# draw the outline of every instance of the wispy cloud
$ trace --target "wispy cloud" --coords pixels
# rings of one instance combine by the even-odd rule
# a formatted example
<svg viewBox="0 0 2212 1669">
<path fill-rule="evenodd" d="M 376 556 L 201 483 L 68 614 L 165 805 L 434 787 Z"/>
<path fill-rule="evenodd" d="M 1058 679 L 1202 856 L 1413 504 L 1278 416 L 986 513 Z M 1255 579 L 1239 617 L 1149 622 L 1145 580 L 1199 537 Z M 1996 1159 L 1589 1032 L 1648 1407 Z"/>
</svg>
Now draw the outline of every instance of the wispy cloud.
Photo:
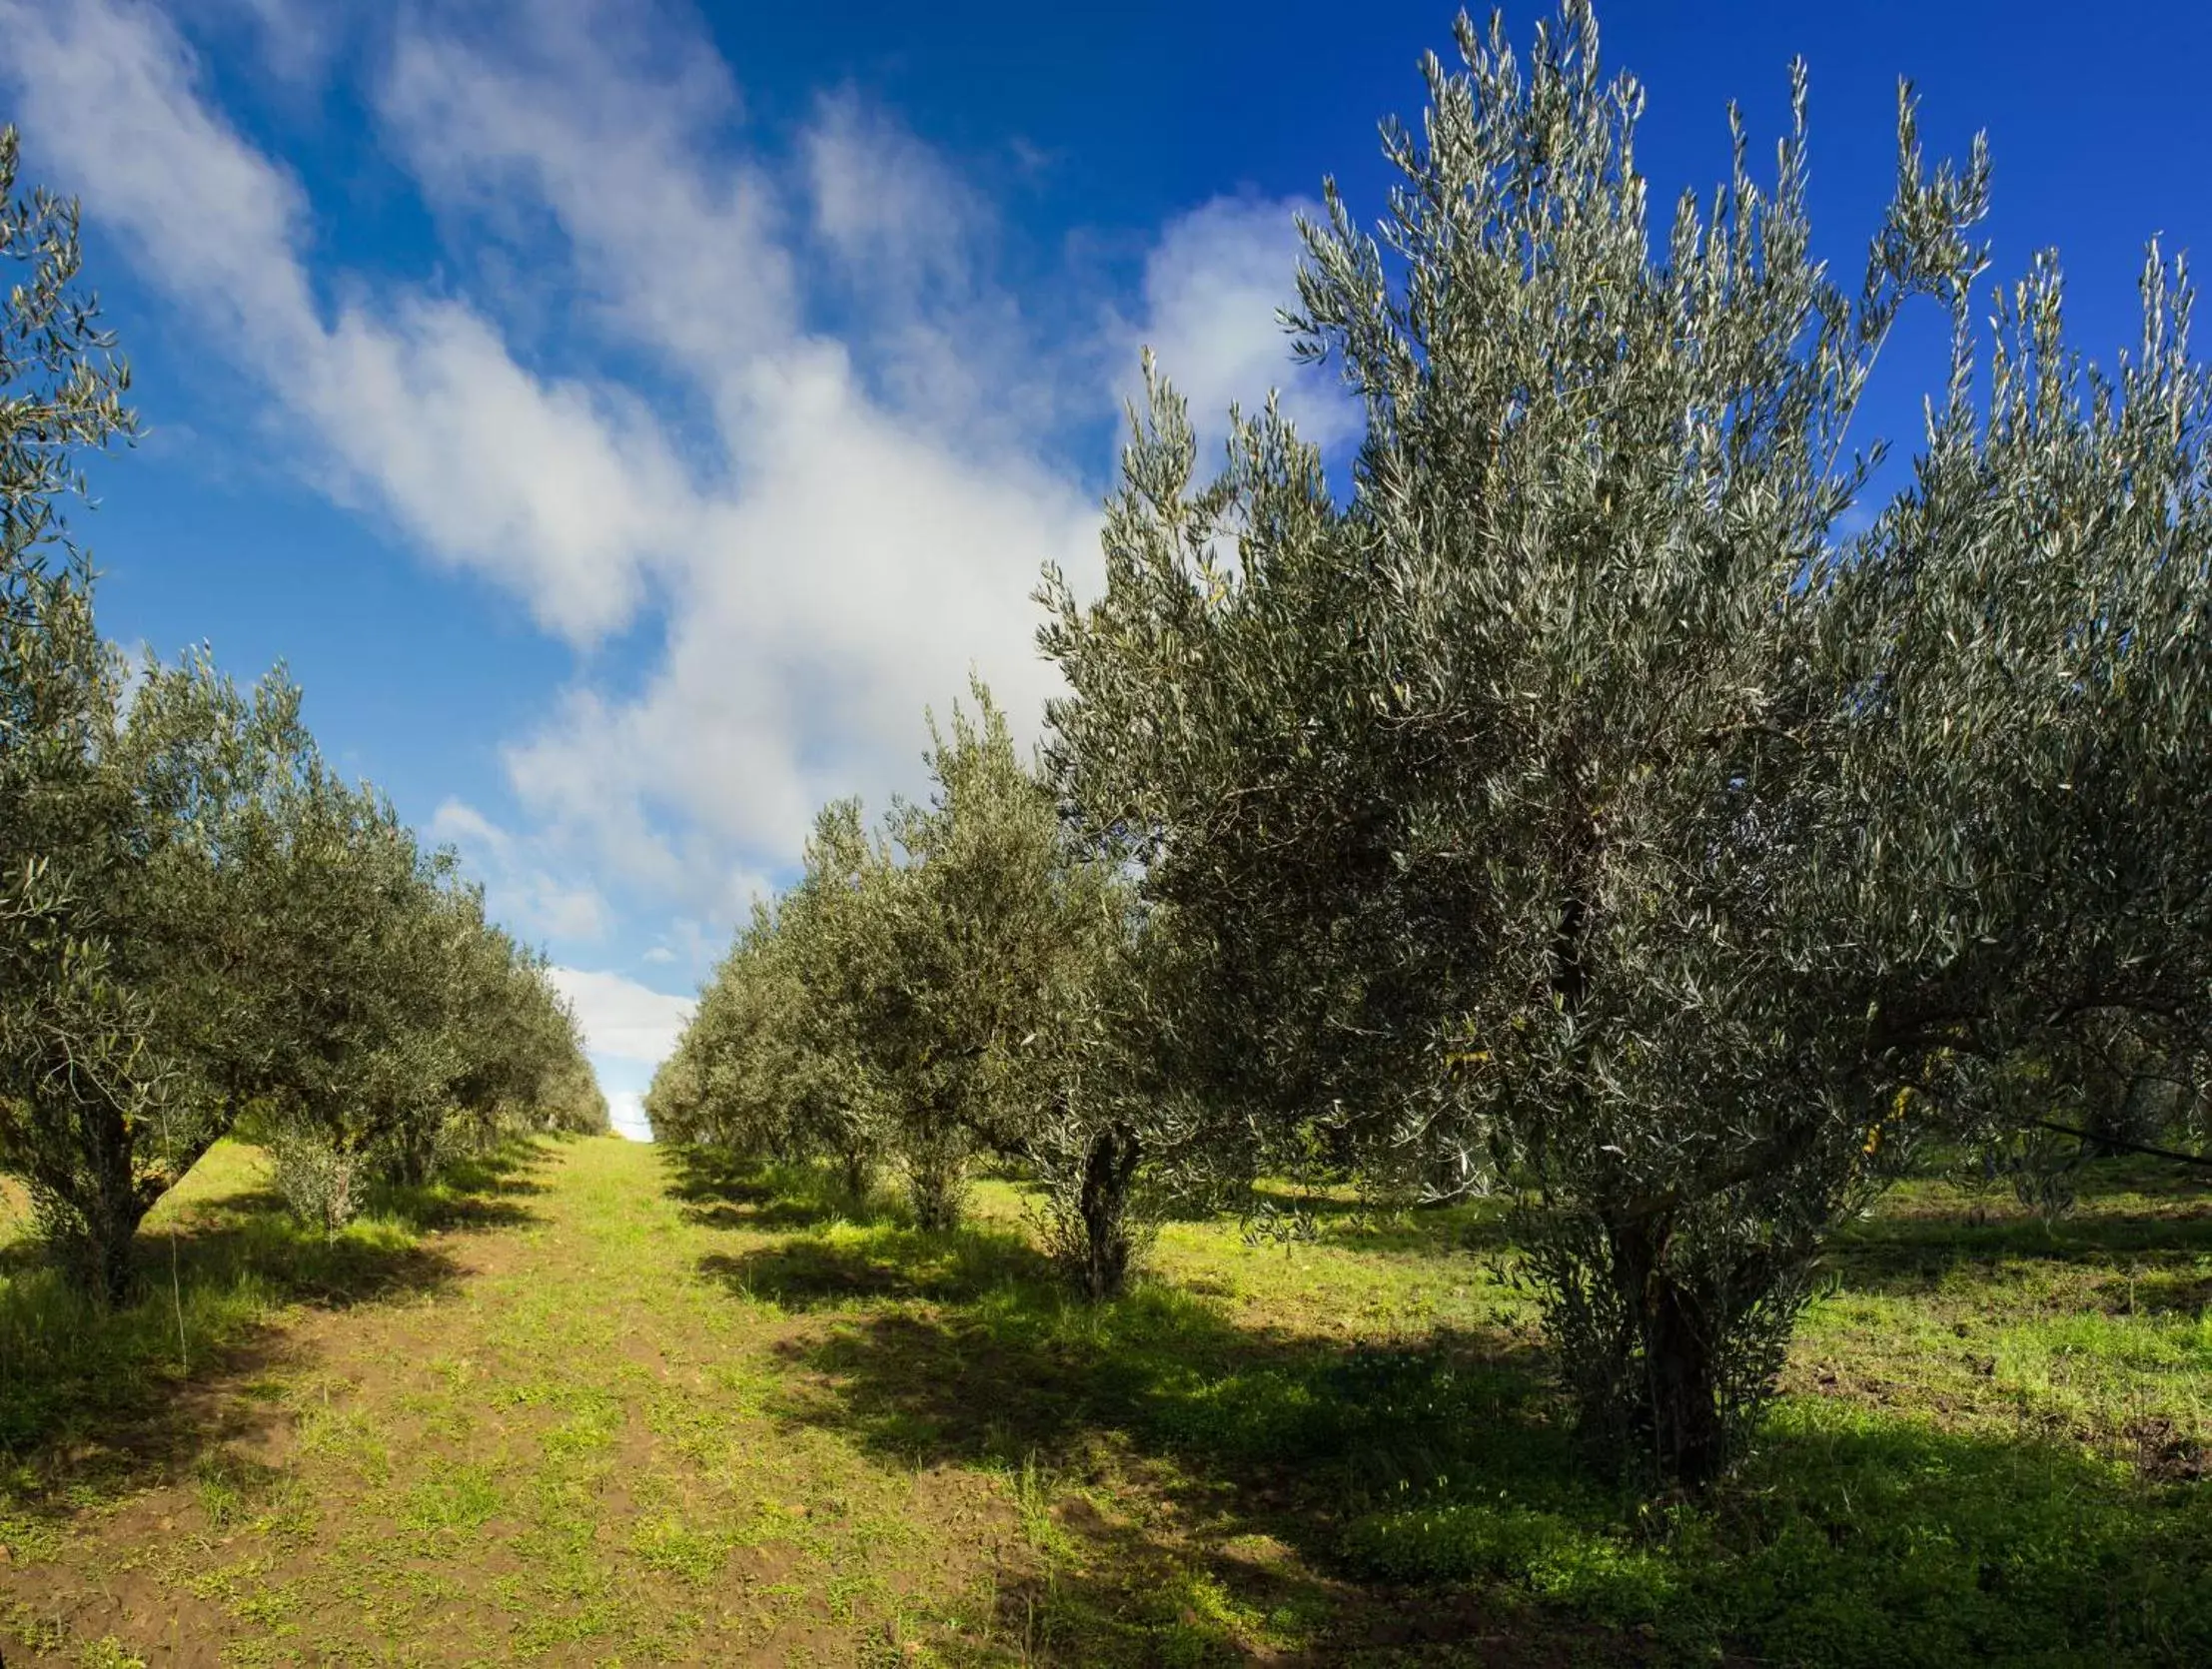
<svg viewBox="0 0 2212 1669">
<path fill-rule="evenodd" d="M 485 885 L 489 913 L 526 935 L 541 936 L 569 946 L 604 941 L 613 927 L 613 913 L 599 889 L 587 882 L 561 878 L 556 862 L 549 862 L 538 849 L 542 842 L 512 833 L 463 800 L 449 799 L 439 806 L 428 831 L 435 842 L 454 847 Z"/>
<path fill-rule="evenodd" d="M 620 904 L 674 923 L 658 941 L 692 962 L 796 852 L 820 800 L 913 784 L 926 703 L 946 701 L 980 670 L 1015 713 L 1036 714 L 1056 677 L 1034 654 L 1031 591 L 1041 563 L 1095 567 L 1096 493 L 1115 397 L 1148 341 L 1203 414 L 1292 382 L 1291 408 L 1328 438 L 1346 433 L 1346 414 L 1325 380 L 1296 380 L 1272 309 L 1292 295 L 1290 204 L 1216 201 L 1162 230 L 1135 295 L 1075 340 L 1047 341 L 1004 270 L 1005 226 L 969 172 L 853 89 L 826 89 L 794 134 L 751 128 L 735 80 L 688 12 L 580 0 L 409 7 L 363 70 L 382 139 L 433 209 L 446 257 L 418 283 L 372 282 L 318 258 L 317 211 L 299 179 L 228 120 L 192 47 L 167 14 L 143 0 L 0 0 L 0 76 L 34 144 L 214 351 L 259 384 L 311 480 L 385 517 L 433 560 L 505 586 L 546 629 L 580 645 L 634 631 L 651 656 L 642 676 L 613 683 L 588 659 L 502 757 L 518 816 L 495 822 L 480 792 L 442 807 L 435 827 L 485 873 L 501 912 L 571 945 L 607 934 Z M 228 0 L 333 76 L 331 39 L 284 0 Z M 546 316 L 581 321 L 552 367 L 532 351 Z M 652 1024 L 598 1023 L 653 1049 L 671 1034 L 665 1009 Z M 611 1002 L 613 975 L 574 975 L 580 999 Z M 1085 456 L 1064 449 L 1071 420 L 1096 439 Z"/>
<path fill-rule="evenodd" d="M 589 7 L 569 7 L 525 57 L 428 25 L 401 43 L 380 103 L 399 149 L 449 212 L 510 215 L 525 196 L 563 230 L 563 250 L 608 331 L 655 352 L 669 371 L 693 384 L 715 416 L 718 480 L 668 581 L 661 663 L 635 693 L 572 689 L 550 722 L 507 753 L 512 785 L 534 813 L 628 880 L 727 920 L 763 873 L 789 861 L 820 799 L 912 778 L 924 704 L 946 699 L 976 666 L 1020 709 L 1035 710 L 1052 681 L 1033 653 L 1029 590 L 1044 559 L 1086 564 L 1097 518 L 1078 471 L 1034 446 L 1035 425 L 994 419 L 1050 408 L 1060 388 L 1048 355 L 1024 358 L 1021 310 L 991 276 L 992 212 L 948 162 L 852 92 L 824 96 L 783 167 L 734 138 L 737 96 L 711 49 L 664 20 L 611 62 L 596 48 Z M 842 335 L 807 317 L 791 279 L 802 258 L 816 286 L 836 293 Z"/>
<path fill-rule="evenodd" d="M 1361 416 L 1330 367 L 1296 367 L 1289 358 L 1289 338 L 1277 314 L 1296 301 L 1295 277 L 1302 248 L 1294 222 L 1299 212 L 1318 218 L 1321 208 L 1311 202 L 1219 197 L 1166 226 L 1145 261 L 1141 313 L 1122 329 L 1129 349 L 1115 358 L 1116 383 L 1127 399 L 1141 387 L 1134 372 L 1139 344 L 1153 349 L 1164 372 L 1187 399 L 1203 439 L 1218 445 L 1226 432 L 1226 414 L 1234 402 L 1254 414 L 1272 389 L 1305 437 L 1331 449 L 1356 433 Z"/>
<path fill-rule="evenodd" d="M 309 207 L 295 178 L 249 145 L 204 98 L 195 57 L 166 16 L 129 0 L 0 1 L 15 95 L 41 149 L 91 195 L 97 216 L 133 245 L 148 273 L 305 427 L 311 450 L 445 562 L 479 570 L 519 591 L 545 625 L 582 641 L 623 622 L 635 607 L 651 564 L 690 543 L 699 506 L 662 435 L 635 403 L 582 384 L 535 376 L 507 353 L 496 325 L 465 303 L 412 290 L 324 309 L 303 262 Z"/>
</svg>

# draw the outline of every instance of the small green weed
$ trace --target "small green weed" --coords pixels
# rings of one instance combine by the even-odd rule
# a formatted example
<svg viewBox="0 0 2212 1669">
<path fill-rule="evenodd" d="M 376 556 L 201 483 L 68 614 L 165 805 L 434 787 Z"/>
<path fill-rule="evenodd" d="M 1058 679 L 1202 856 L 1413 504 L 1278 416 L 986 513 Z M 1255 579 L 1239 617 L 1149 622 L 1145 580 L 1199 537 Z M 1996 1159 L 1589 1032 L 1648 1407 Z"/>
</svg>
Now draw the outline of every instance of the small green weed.
<svg viewBox="0 0 2212 1669">
<path fill-rule="evenodd" d="M 417 1484 L 409 1493 L 400 1518 L 405 1527 L 434 1535 L 477 1531 L 502 1509 L 504 1498 L 493 1467 L 482 1465 L 462 1465 L 446 1468 Z"/>
<path fill-rule="evenodd" d="M 82 1647 L 77 1654 L 78 1669 L 147 1669 L 146 1660 L 128 1649 L 115 1637 L 111 1635 Z"/>
<path fill-rule="evenodd" d="M 714 1579 L 726 1562 L 730 1544 L 728 1537 L 720 1532 L 685 1524 L 672 1512 L 643 1521 L 632 1536 L 631 1547 L 648 1567 L 673 1575 L 693 1585 L 702 1585 Z"/>
</svg>

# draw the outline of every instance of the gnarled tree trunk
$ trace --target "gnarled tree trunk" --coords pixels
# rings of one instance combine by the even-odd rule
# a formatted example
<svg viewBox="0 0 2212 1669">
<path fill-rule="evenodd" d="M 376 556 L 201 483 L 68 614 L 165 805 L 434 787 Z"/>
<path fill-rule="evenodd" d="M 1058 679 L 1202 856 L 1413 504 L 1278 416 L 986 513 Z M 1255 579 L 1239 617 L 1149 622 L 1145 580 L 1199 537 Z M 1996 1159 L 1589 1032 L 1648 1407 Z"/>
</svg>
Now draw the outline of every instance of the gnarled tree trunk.
<svg viewBox="0 0 2212 1669">
<path fill-rule="evenodd" d="M 1083 1264 L 1079 1277 L 1085 1296 L 1096 1302 L 1118 1297 L 1126 1289 L 1135 1252 L 1130 1215 L 1131 1193 L 1142 1154 L 1139 1138 L 1124 1127 L 1110 1127 L 1093 1135 L 1085 1156 L 1077 1208 L 1083 1236 Z"/>
<path fill-rule="evenodd" d="M 1671 1213 L 1632 1217 L 1610 1227 L 1613 1250 L 1611 1279 L 1629 1329 L 1631 1357 L 1623 1388 L 1631 1400 L 1626 1410 L 1632 1439 L 1649 1454 L 1658 1476 L 1696 1489 L 1718 1478 L 1728 1459 L 1720 1368 L 1718 1318 L 1710 1313 L 1711 1305 L 1669 1266 L 1668 1252 L 1674 1229 Z"/>
</svg>

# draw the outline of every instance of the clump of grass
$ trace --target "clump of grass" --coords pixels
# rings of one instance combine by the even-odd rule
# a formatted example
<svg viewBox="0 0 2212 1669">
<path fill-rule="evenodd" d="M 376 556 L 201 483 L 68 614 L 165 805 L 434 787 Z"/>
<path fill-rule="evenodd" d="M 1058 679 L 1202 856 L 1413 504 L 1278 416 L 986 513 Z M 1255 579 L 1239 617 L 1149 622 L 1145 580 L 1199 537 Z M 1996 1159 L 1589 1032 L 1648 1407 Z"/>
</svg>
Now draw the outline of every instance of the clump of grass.
<svg viewBox="0 0 2212 1669">
<path fill-rule="evenodd" d="M 1928 1424 L 1799 1399 L 1776 1410 L 1763 1455 L 1708 1502 L 1649 1513 L 1632 1497 L 1576 1496 L 1565 1475 L 1552 1488 L 1476 1490 L 1481 1468 L 1469 1468 L 1467 1486 L 1426 1490 L 1352 1520 L 1341 1543 L 1346 1566 L 1356 1575 L 1398 1583 L 1490 1583 L 1585 1622 L 1655 1628 L 1686 1649 L 1747 1651 L 1763 1660 L 1841 1668 L 1981 1662 L 2212 1662 L 2212 1513 L 2191 1491 L 2148 1488 L 2124 1466 L 2059 1449 L 1947 1434 Z"/>
<path fill-rule="evenodd" d="M 445 1468 L 415 1485 L 401 1511 L 401 1521 L 406 1528 L 430 1534 L 462 1534 L 479 1530 L 504 1507 L 504 1496 L 494 1469 L 486 1465 L 459 1465 Z"/>
<path fill-rule="evenodd" d="M 1025 1542 L 1032 1552 L 1047 1560 L 1067 1558 L 1075 1551 L 1054 1516 L 1054 1507 L 1062 1482 L 1039 1458 L 1034 1447 L 1025 1453 L 1019 1466 L 1009 1473 L 1009 1485 Z"/>
<path fill-rule="evenodd" d="M 693 1586 L 702 1586 L 717 1576 L 727 1561 L 731 1543 L 729 1537 L 715 1529 L 687 1523 L 675 1512 L 663 1512 L 640 1523 L 631 1539 L 631 1548 L 648 1567 L 674 1576 Z"/>
<path fill-rule="evenodd" d="M 115 1637 L 111 1635 L 83 1646 L 77 1654 L 78 1669 L 146 1669 L 146 1660 L 126 1647 Z"/>
<path fill-rule="evenodd" d="M 1449 1502 L 1443 1504 L 1367 1514 L 1351 1523 L 1344 1542 L 1348 1561 L 1356 1569 L 1391 1582 L 1412 1583 L 1490 1578 L 1511 1581 L 1590 1619 L 1618 1624 L 1647 1622 L 1660 1614 L 1679 1583 L 1662 1550 L 1635 1546 L 1626 1538 L 1552 1512 L 1505 1503 Z"/>
</svg>

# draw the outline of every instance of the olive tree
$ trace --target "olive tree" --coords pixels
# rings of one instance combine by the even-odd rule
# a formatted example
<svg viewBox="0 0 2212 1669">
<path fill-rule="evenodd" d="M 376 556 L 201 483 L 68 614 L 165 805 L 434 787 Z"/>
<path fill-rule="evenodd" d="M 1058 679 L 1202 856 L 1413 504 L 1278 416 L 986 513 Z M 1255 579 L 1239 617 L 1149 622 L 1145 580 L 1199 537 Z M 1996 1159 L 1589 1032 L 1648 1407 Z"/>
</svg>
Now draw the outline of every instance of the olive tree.
<svg viewBox="0 0 2212 1669">
<path fill-rule="evenodd" d="M 606 1134 L 610 1128 L 607 1107 L 589 1068 L 574 1007 L 552 985 L 548 956 L 526 946 L 485 917 L 482 889 L 473 885 L 461 890 L 461 931 L 454 937 L 447 1024 L 463 1038 L 458 1070 L 448 1087 L 458 1128 L 481 1149 L 502 1135 L 532 1131 L 583 1135 Z"/>
<path fill-rule="evenodd" d="M 180 824 L 147 798 L 122 734 L 120 665 L 93 625 L 90 566 L 67 536 L 59 505 L 84 487 L 79 458 L 136 427 L 121 400 L 129 381 L 91 296 L 82 290 L 76 207 L 42 192 L 17 192 L 18 138 L 0 128 L 0 1163 L 28 1184 L 42 1226 L 74 1277 L 109 1298 L 129 1288 L 131 1240 L 144 1213 L 206 1143 L 176 1104 L 173 1064 L 159 1046 L 150 1004 L 118 965 L 113 933 L 128 915 L 116 881 L 144 854 L 172 846 Z M 149 719 L 136 726 L 141 740 L 163 728 Z M 155 753 L 186 742 L 172 731 Z"/>
<path fill-rule="evenodd" d="M 84 488 L 79 455 L 136 433 L 136 417 L 122 403 L 129 386 L 128 368 L 115 352 L 115 338 L 101 326 L 97 298 L 82 288 L 78 207 L 41 189 L 25 195 L 18 190 L 19 141 L 13 126 L 0 126 L 0 275 L 6 303 L 0 314 L 0 551 L 11 616 L 33 600 L 21 587 L 26 574 L 42 566 L 42 554 L 67 554 L 58 501 Z"/>
<path fill-rule="evenodd" d="M 372 790 L 343 782 L 318 761 L 294 783 L 261 828 L 255 868 L 268 880 L 261 955 L 287 1001 L 267 1022 L 279 1054 L 272 1068 L 267 1132 L 284 1191 L 301 1215 L 334 1230 L 359 1210 L 365 1185 L 381 1176 L 420 1181 L 431 1143 L 451 1106 L 449 1086 L 464 1064 L 459 1039 L 449 1027 L 456 951 L 472 930 L 465 903 L 447 894 L 451 857 L 425 852 L 386 800 Z"/>
<path fill-rule="evenodd" d="M 147 1211 L 248 1108 L 275 1114 L 281 1133 L 323 1124 L 345 1171 L 364 1154 L 420 1176 L 452 1114 L 602 1129 L 606 1119 L 569 1015 L 536 958 L 484 921 L 481 895 L 452 883 L 450 856 L 425 856 L 382 800 L 334 781 L 300 720 L 301 692 L 280 671 L 243 691 L 199 652 L 130 670 L 95 625 L 91 566 L 68 538 L 58 505 L 83 487 L 79 458 L 134 427 L 120 400 L 129 380 L 81 287 L 75 206 L 15 189 L 16 135 L 0 129 L 0 266 L 10 279 L 0 320 L 0 1167 L 21 1175 L 69 1272 L 111 1298 L 129 1289 L 133 1234 Z"/>
<path fill-rule="evenodd" d="M 89 792 L 88 748 L 112 707 L 113 662 L 92 624 L 88 566 L 66 536 L 61 501 L 83 490 L 80 455 L 135 432 L 134 418 L 122 403 L 130 378 L 99 318 L 97 302 L 81 285 L 77 207 L 42 191 L 19 193 L 17 131 L 0 126 L 0 1005 L 17 1033 L 16 1066 L 27 1071 L 22 1033 L 56 979 L 88 998 L 99 953 L 71 925 L 77 890 L 47 854 L 49 825 L 75 811 Z M 3 1093 L 20 1098 L 20 1078 Z"/>
<path fill-rule="evenodd" d="M 847 1198 L 863 1200 L 880 1166 L 900 1149 L 901 1125 L 890 1116 L 903 1039 L 877 1032 L 891 1004 L 885 909 L 898 880 L 887 844 L 865 828 L 860 802 L 849 799 L 825 805 L 817 816 L 798 883 L 770 905 L 763 902 L 727 965 L 719 989 L 702 999 L 698 1023 L 712 1063 L 707 1069 L 708 1105 L 746 1135 L 752 1148 L 785 1158 L 822 1157 L 833 1163 Z"/>
<path fill-rule="evenodd" d="M 1806 216 L 1805 77 L 1765 184 L 1733 117 L 1734 168 L 1706 206 L 1685 195 L 1657 249 L 1634 145 L 1641 90 L 1600 70 L 1593 15 L 1575 0 L 1523 61 L 1462 18 L 1459 74 L 1430 59 L 1421 128 L 1384 130 L 1400 180 L 1377 237 L 1362 235 L 1333 186 L 1298 275 L 1297 352 L 1339 366 L 1367 418 L 1345 498 L 1277 410 L 1233 421 L 1226 468 L 1202 479 L 1183 403 L 1155 375 L 1105 523 L 1106 590 L 1090 603 L 1048 573 L 1044 645 L 1069 679 L 1049 745 L 1065 794 L 1094 831 L 1137 844 L 1147 899 L 1174 912 L 1203 976 L 1185 981 L 1192 1067 L 1222 1128 L 1334 1144 L 1361 1161 L 1435 1179 L 1491 1174 L 1513 1186 L 1553 1344 L 1593 1439 L 1692 1485 L 1713 1476 L 1770 1383 L 1825 1231 L 1882 1179 L 1915 1130 L 1974 1109 L 1992 1064 L 2114 1022 L 2201 1048 L 2212 967 L 2212 593 L 2208 583 L 2203 379 L 2186 357 L 2187 295 L 2151 257 L 2142 346 L 2103 378 L 2065 347 L 2056 267 L 2046 259 L 1999 307 L 1990 348 L 1975 323 L 1986 162 L 1928 168 L 1901 95 L 1897 190 L 1852 290 L 1813 256 Z M 1909 481 L 1882 501 L 1847 431 L 1891 324 L 1916 297 L 1948 313 L 1953 357 Z"/>
<path fill-rule="evenodd" d="M 641 1103 L 654 1142 L 673 1147 L 697 1147 L 718 1145 L 704 1114 L 703 1075 L 703 1053 L 688 1023 L 669 1054 L 658 1065 Z"/>
<path fill-rule="evenodd" d="M 8 997 L 0 1012 L 0 1163 L 25 1178 L 45 1230 L 74 1275 L 113 1297 L 129 1286 L 132 1236 L 147 1211 L 231 1125 L 265 1083 L 268 994 L 245 832 L 270 783 L 301 745 L 296 689 L 274 678 L 247 695 L 197 657 L 171 667 L 148 664 L 125 711 L 119 664 L 93 632 L 86 593 L 63 587 L 50 592 L 34 625 L 6 636 L 7 665 L 19 681 L 65 700 L 42 702 L 8 759 L 10 871 L 18 877 L 0 934 Z"/>
<path fill-rule="evenodd" d="M 1149 1021 L 1150 935 L 1121 876 L 1094 857 L 1068 866 L 1060 956 L 1039 993 L 1037 1011 L 1022 1050 L 1022 1121 L 1011 1143 L 1043 1190 L 1040 1224 L 1047 1253 L 1081 1296 L 1096 1303 L 1124 1292 L 1150 1240 L 1165 1162 L 1181 1156 L 1183 1132 L 1168 1112 L 1177 1106 L 1175 1087 L 1161 1068 L 1160 1037 Z"/>
<path fill-rule="evenodd" d="M 1106 1047 L 1108 969 L 1127 927 L 1128 906 L 1109 862 L 1087 856 L 1070 843 L 1050 787 L 1019 757 L 1006 716 L 979 681 L 971 686 L 973 711 L 956 704 L 946 726 L 931 722 L 929 797 L 895 804 L 885 823 L 892 862 L 877 865 L 873 887 L 855 890 L 868 943 L 860 1037 L 908 1172 L 917 1218 L 931 1228 L 955 1221 L 968 1160 L 980 1149 L 1037 1161 L 1059 1208 L 1051 1220 L 1066 1230 L 1091 1222 L 1118 1235 L 1141 1151 L 1125 1103 L 1107 1090 L 1114 1059 Z M 1102 1268 L 1108 1288 L 1118 1288 L 1127 1251 L 1108 1248 Z"/>
<path fill-rule="evenodd" d="M 647 1098 L 656 1135 L 782 1158 L 830 1158 L 855 1197 L 882 1158 L 902 1163 L 917 1221 L 932 1229 L 957 1223 L 970 1160 L 984 1150 L 1029 1162 L 1046 1189 L 1045 1229 L 1052 1249 L 1084 1291 L 1109 1296 L 1125 1282 L 1139 1239 L 1131 1212 L 1151 1121 L 1139 1094 L 1133 901 L 1112 860 L 1071 843 L 1050 790 L 1018 755 L 1006 717 L 979 684 L 943 727 L 932 725 L 929 798 L 897 804 L 873 832 L 856 800 L 835 801 L 820 812 L 795 886 L 757 909 L 703 990 L 697 1009 Z"/>
<path fill-rule="evenodd" d="M 1014 1113 L 1010 1094 L 1041 990 L 1056 825 L 1050 796 L 1018 760 L 1004 716 L 977 685 L 975 716 L 956 706 L 948 732 L 932 725 L 930 798 L 894 804 L 879 830 L 869 830 L 857 800 L 833 802 L 819 813 L 798 884 L 757 916 L 713 981 L 677 1055 L 699 1123 L 742 1130 L 750 1147 L 833 1154 L 854 1183 L 879 1153 L 900 1160 L 917 1220 L 928 1229 L 957 1223 L 974 1152 L 1007 1145 Z"/>
<path fill-rule="evenodd" d="M 762 900 L 702 989 L 696 1008 L 647 1094 L 646 1109 L 657 1140 L 725 1149 L 747 1157 L 789 1161 L 830 1159 L 848 1199 L 864 1199 L 883 1148 L 844 1000 L 854 971 L 843 963 L 850 940 L 837 931 L 836 908 L 854 873 L 846 854 L 866 846 L 858 831 L 857 809 L 848 802 L 826 808 L 807 847 L 804 871 L 795 888 L 773 903 Z"/>
</svg>

